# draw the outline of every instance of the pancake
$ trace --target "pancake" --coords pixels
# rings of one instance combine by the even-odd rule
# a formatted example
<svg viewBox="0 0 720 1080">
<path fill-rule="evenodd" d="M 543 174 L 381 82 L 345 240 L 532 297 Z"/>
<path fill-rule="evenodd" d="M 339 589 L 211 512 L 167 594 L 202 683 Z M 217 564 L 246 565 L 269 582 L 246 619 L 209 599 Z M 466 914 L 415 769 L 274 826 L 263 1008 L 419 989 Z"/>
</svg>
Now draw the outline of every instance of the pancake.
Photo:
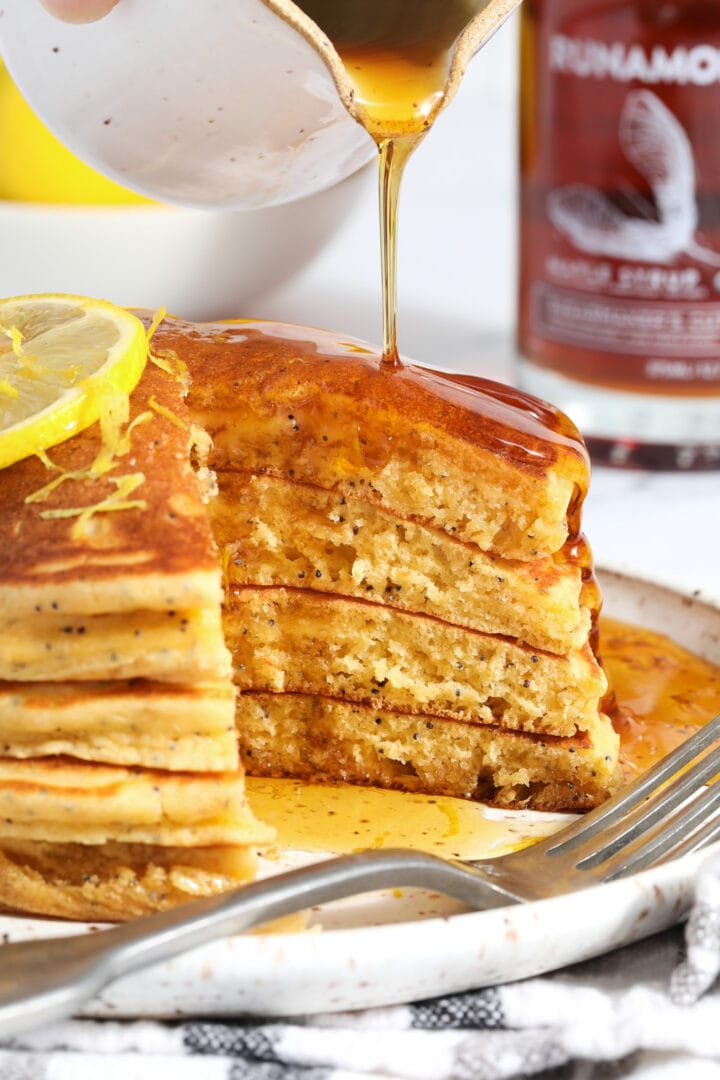
<svg viewBox="0 0 720 1080">
<path fill-rule="evenodd" d="M 599 724 L 596 731 L 568 738 L 522 734 L 418 713 L 405 714 L 364 704 L 313 696 L 250 692 L 240 695 L 238 709 L 241 754 L 248 773 L 258 776 L 286 776 L 311 781 L 339 781 L 480 800 L 506 809 L 529 808 L 537 810 L 584 810 L 605 799 L 616 783 L 616 741 L 609 723 Z"/>
<path fill-rule="evenodd" d="M 72 758 L 41 758 L 22 761 L 0 758 L 0 907 L 80 919 L 125 919 L 231 887 L 253 876 L 256 848 L 271 841 L 273 832 L 255 820 L 245 800 L 242 770 L 215 774 L 132 769 L 79 762 Z"/>
<path fill-rule="evenodd" d="M 270 841 L 273 832 L 254 820 L 245 799 L 241 772 L 213 773 L 175 772 L 84 763 L 71 758 L 44 758 L 21 760 L 2 758 L 0 762 L 0 848 L 5 840 L 39 840 L 57 843 L 103 844 L 110 840 L 125 843 L 182 847 L 204 847 L 218 845 L 251 845 Z"/>
<path fill-rule="evenodd" d="M 217 551 L 207 518 L 202 489 L 193 469 L 190 455 L 197 438 L 185 402 L 185 384 L 150 363 L 131 398 L 129 425 L 121 432 L 106 417 L 106 433 L 99 423 L 53 449 L 47 466 L 38 458 L 27 458 L 2 472 L 3 511 L 0 534 L 4 556 L 0 570 L 0 679 L 16 680 L 165 678 L 187 682 L 227 677 L 229 669 L 219 615 L 222 592 Z M 124 477 L 136 477 L 137 485 L 114 511 L 111 503 Z M 110 452 L 108 471 L 98 471 L 97 462 Z"/>
<path fill-rule="evenodd" d="M 274 477 L 223 471 L 218 474 L 219 496 L 207 505 L 228 585 L 285 585 L 359 598 L 433 616 L 461 626 L 491 633 L 503 633 L 536 648 L 561 653 L 582 645 L 588 635 L 592 613 L 582 598 L 581 568 L 563 558 L 562 551 L 552 558 L 527 561 L 500 559 L 435 528 L 400 517 L 362 498 Z"/>
<path fill-rule="evenodd" d="M 232 888 L 247 882 L 255 875 L 256 861 L 252 848 L 230 845 L 209 848 L 165 847 L 111 842 L 97 846 L 75 843 L 45 843 L 41 841 L 4 841 L 0 847 L 0 908 L 76 920 L 124 921 Z"/>
<path fill-rule="evenodd" d="M 255 850 L 273 838 L 246 806 L 241 758 L 250 773 L 361 783 L 486 800 L 505 807 L 584 810 L 605 798 L 616 781 L 618 740 L 601 708 L 607 684 L 591 642 L 600 601 L 579 519 L 588 479 L 588 457 L 573 424 L 550 407 L 504 386 L 415 368 L 383 369 L 370 349 L 320 332 L 262 323 L 197 327 L 168 318 L 156 330 L 152 345 L 167 371 L 150 364 L 132 397 L 128 425 L 122 423 L 122 403 L 111 403 L 103 422 L 38 458 L 20 462 L 0 474 L 3 495 L 0 646 L 0 906 L 77 918 L 124 918 L 229 887 L 251 873 Z"/>
<path fill-rule="evenodd" d="M 116 454 L 112 468 L 103 475 L 86 475 L 108 440 L 103 440 L 98 424 L 49 451 L 53 469 L 31 456 L 2 471 L 2 513 L 0 528 L 3 556 L 0 566 L 0 610 L 6 620 L 50 613 L 83 615 L 151 610 L 185 610 L 219 606 L 222 598 L 216 547 L 208 525 L 202 489 L 191 466 L 191 449 L 196 437 L 184 400 L 185 390 L 182 383 L 149 363 L 131 399 L 130 419 L 132 426 L 125 453 Z M 138 474 L 142 480 L 125 501 L 142 503 L 119 511 L 100 511 L 81 523 L 77 512 L 68 517 L 54 516 L 93 507 L 116 495 L 118 477 Z M 64 473 L 82 474 L 66 480 L 40 500 L 37 493 Z"/>
<path fill-rule="evenodd" d="M 185 404 L 186 385 L 179 366 L 149 364 L 131 398 L 106 401 L 101 422 L 38 458 L 23 460 L 0 473 L 3 508 L 0 530 L 4 556 L 0 578 L 0 907 L 68 917 L 123 919 L 225 889 L 252 876 L 256 850 L 270 841 L 273 833 L 255 820 L 246 802 L 235 731 L 235 692 L 221 625 L 222 582 L 218 554 L 205 508 L 212 486 L 196 459 L 204 434 L 194 428 Z"/>
<path fill-rule="evenodd" d="M 79 615 L 72 613 L 40 613 L 21 619 L 0 619 L 0 679 L 29 681 L 151 678 L 179 682 L 202 681 L 228 677 L 230 673 L 229 657 L 224 645 L 219 605 L 191 610 L 142 610 L 94 615 Z"/>
<path fill-rule="evenodd" d="M 237 749 L 235 727 L 235 694 L 229 681 L 187 686 L 137 680 L 131 681 L 111 680 L 98 683 L 84 682 L 0 683 L 0 755 L 18 758 L 67 755 L 88 761 L 174 770 L 231 771 L 237 767 Z"/>
<path fill-rule="evenodd" d="M 183 360 L 190 377 L 187 408 L 212 441 L 202 462 L 216 473 L 218 494 L 208 505 L 226 576 L 225 637 L 233 655 L 239 741 L 250 772 L 403 787 L 412 776 L 415 789 L 546 809 L 586 808 L 604 799 L 617 782 L 618 739 L 601 707 L 608 684 L 592 648 L 600 600 L 589 548 L 581 533 L 581 510 L 589 479 L 589 462 L 581 437 L 569 420 L 550 406 L 505 386 L 410 366 L 381 366 L 377 355 L 359 342 L 341 341 L 322 331 L 258 322 L 196 327 L 169 319 L 157 331 L 158 346 Z M 365 707 L 393 719 L 399 733 L 393 768 L 389 768 L 377 728 L 351 729 Z M 282 723 L 272 738 L 252 704 L 264 693 Z M 463 768 L 449 750 L 453 740 L 466 747 Z M 415 735 L 424 723 L 423 760 Z"/>
<path fill-rule="evenodd" d="M 370 701 L 381 707 L 459 719 L 519 731 L 569 736 L 598 726 L 598 703 L 608 683 L 589 647 L 560 656 L 533 650 L 507 638 L 471 631 L 419 614 L 402 612 L 367 602 L 297 590 L 244 587 L 230 590 L 225 615 L 226 639 L 232 653 L 237 688 L 324 695 L 355 701 Z"/>
<path fill-rule="evenodd" d="M 228 738 L 233 696 L 229 653 L 224 644 L 221 620 L 222 585 L 217 550 L 204 506 L 207 493 L 193 463 L 194 448 L 203 435 L 194 429 L 185 402 L 186 382 L 150 362 L 129 402 L 110 400 L 102 421 L 53 449 L 45 458 L 27 458 L 1 472 L 3 510 L 0 532 L 4 557 L 0 570 L 0 741 L 6 755 L 26 756 L 62 753 L 119 764 L 144 764 L 183 769 L 233 770 L 238 764 Z M 111 499 L 128 475 L 137 483 L 117 508 Z M 204 706 L 208 716 L 191 726 L 191 714 Z M 178 689 L 159 690 L 155 682 L 179 683 Z M 83 692 L 76 684 L 89 683 Z"/>
<path fill-rule="evenodd" d="M 498 384 L 407 365 L 399 370 L 380 367 L 377 354 L 359 342 L 343 342 L 325 332 L 262 322 L 197 327 L 177 320 L 167 320 L 155 335 L 158 347 L 177 353 L 191 370 L 188 404 L 196 423 L 208 433 L 214 443 L 207 464 L 213 469 L 275 474 L 343 492 L 361 492 L 365 498 L 400 515 L 437 527 L 482 549 L 508 558 L 533 559 L 559 551 L 572 531 L 567 512 L 587 478 L 587 458 L 574 426 L 562 414 L 534 398 Z"/>
</svg>

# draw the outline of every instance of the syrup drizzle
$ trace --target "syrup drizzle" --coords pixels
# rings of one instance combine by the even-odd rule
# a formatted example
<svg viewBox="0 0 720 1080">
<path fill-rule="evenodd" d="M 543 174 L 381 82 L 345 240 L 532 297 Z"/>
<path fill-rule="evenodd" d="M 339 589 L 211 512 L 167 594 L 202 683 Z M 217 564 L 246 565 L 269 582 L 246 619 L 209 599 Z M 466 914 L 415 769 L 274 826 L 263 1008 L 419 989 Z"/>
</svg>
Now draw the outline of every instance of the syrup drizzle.
<svg viewBox="0 0 720 1080">
<path fill-rule="evenodd" d="M 337 337 L 333 332 L 291 324 L 247 319 L 197 325 L 169 318 L 156 333 L 157 347 L 192 357 L 192 365 L 209 373 L 207 382 L 221 386 L 236 380 L 240 371 L 250 393 L 259 393 L 265 410 L 283 412 L 291 396 L 300 431 L 295 434 L 298 446 L 313 439 L 326 421 L 320 417 L 323 411 L 333 411 L 328 402 L 335 394 L 363 407 L 364 428 L 378 445 L 382 443 L 388 456 L 392 453 L 393 432 L 387 410 L 418 423 L 433 423 L 453 435 L 504 457 L 522 469 L 542 477 L 552 467 L 575 480 L 577 491 L 568 511 L 570 536 L 576 540 L 581 504 L 587 490 L 589 460 L 579 431 L 564 414 L 513 386 L 493 382 L 474 375 L 436 371 L 408 362 L 390 380 L 378 362 L 381 354 L 362 341 Z M 347 442 L 347 431 L 341 422 L 338 437 Z M 387 462 L 384 457 L 375 463 L 379 469 Z M 202 384 L 189 392 L 203 394 Z M 587 558 L 585 551 L 577 553 L 577 559 Z M 233 402 L 232 409 L 241 408 L 241 403 Z"/>
<path fill-rule="evenodd" d="M 383 349 L 381 364 L 393 368 L 402 367 L 397 344 L 397 223 L 400 185 L 407 160 L 424 136 L 419 135 L 390 139 L 381 139 L 378 144 L 379 156 L 380 249 L 381 253 L 383 336 Z"/>
<path fill-rule="evenodd" d="M 469 22 L 486 6 L 487 0 L 416 0 L 411 5 L 401 0 L 345 0 L 331 4 L 326 0 L 307 0 L 299 5 L 327 34 L 343 63 L 355 93 L 353 105 L 356 116 L 378 146 L 383 340 L 382 365 L 394 369 L 402 367 L 397 344 L 397 233 L 399 194 L 405 166 L 445 103 L 454 45 Z"/>
</svg>

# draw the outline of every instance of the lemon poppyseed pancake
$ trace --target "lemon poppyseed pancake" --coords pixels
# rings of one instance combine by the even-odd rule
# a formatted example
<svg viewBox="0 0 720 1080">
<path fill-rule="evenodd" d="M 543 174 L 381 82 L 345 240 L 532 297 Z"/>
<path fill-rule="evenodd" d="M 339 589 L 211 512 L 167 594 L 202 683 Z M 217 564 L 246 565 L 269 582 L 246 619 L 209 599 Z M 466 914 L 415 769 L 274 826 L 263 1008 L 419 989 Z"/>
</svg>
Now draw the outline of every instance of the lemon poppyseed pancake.
<svg viewBox="0 0 720 1080">
<path fill-rule="evenodd" d="M 589 465 L 578 433 L 560 413 L 510 388 L 412 367 L 385 369 L 365 346 L 297 327 L 248 322 L 200 326 L 166 318 L 151 339 L 154 357 L 132 395 L 127 423 L 104 421 L 38 457 L 28 458 L 0 471 L 4 510 L 0 527 L 5 556 L 0 572 L 0 903 L 7 907 L 79 918 L 124 918 L 225 888 L 252 874 L 254 852 L 272 833 L 253 819 L 245 800 L 243 774 L 337 781 L 480 799 L 506 807 L 585 809 L 604 799 L 616 783 L 618 740 L 601 706 L 607 683 L 591 644 L 600 600 L 579 522 Z"/>
<path fill-rule="evenodd" d="M 269 841 L 272 832 L 254 820 L 246 802 L 235 732 L 235 692 L 221 624 L 222 585 L 217 551 L 206 513 L 207 488 L 191 461 L 197 438 L 184 402 L 186 387 L 181 377 L 149 363 L 132 395 L 127 423 L 114 423 L 110 405 L 101 422 L 38 457 L 26 458 L 0 472 L 2 559 L 0 582 L 0 903 L 6 907 L 76 918 L 125 918 L 226 888 L 253 875 L 255 846 Z"/>
<path fill-rule="evenodd" d="M 205 461 L 215 475 L 218 495 L 207 504 L 225 575 L 224 633 L 233 660 L 241 757 L 249 773 L 365 783 L 486 799 L 497 804 L 552 809 L 589 807 L 604 799 L 615 783 L 619 742 L 600 706 L 608 685 L 590 643 L 600 601 L 588 548 L 580 533 L 580 512 L 590 470 L 581 438 L 572 424 L 551 407 L 507 387 L 413 367 L 386 368 L 368 348 L 316 330 L 254 322 L 196 327 L 169 319 L 158 329 L 158 345 L 184 360 L 189 373 L 188 409 L 212 441 Z"/>
<path fill-rule="evenodd" d="M 200 484 L 191 465 L 192 426 L 184 404 L 185 389 L 177 379 L 150 364 L 132 397 L 128 431 L 116 447 L 111 469 L 96 476 L 88 472 L 104 448 L 98 424 L 55 448 L 45 463 L 38 457 L 27 458 L 1 471 L 3 511 L 0 527 L 4 557 L 0 568 L 0 700 L 4 727 L 0 733 L 1 752 L 13 753 L 13 730 L 19 743 L 56 736 L 67 741 L 63 752 L 74 753 L 72 731 L 90 745 L 96 736 L 109 744 L 98 759 L 115 763 L 109 731 L 130 737 L 144 708 L 143 733 L 156 733 L 155 751 L 159 753 L 163 717 L 168 718 L 163 761 L 138 759 L 136 763 L 172 767 L 170 743 L 184 736 L 203 737 L 218 760 L 217 768 L 233 768 L 237 756 L 230 734 L 234 712 L 230 657 L 224 642 L 221 621 L 222 583 Z M 129 475 L 140 480 L 129 499 L 115 507 L 112 500 L 122 478 Z M 194 713 L 205 713 L 205 719 L 196 724 Z"/>
<path fill-rule="evenodd" d="M 185 389 L 178 379 L 150 363 L 131 398 L 130 419 L 125 431 L 105 435 L 98 424 L 54 448 L 45 458 L 29 457 L 2 471 L 2 561 L 0 565 L 0 677 L 41 681 L 57 669 L 63 678 L 102 678 L 108 675 L 157 676 L 176 681 L 192 675 L 225 677 L 230 670 L 220 622 L 221 585 L 214 542 L 208 523 L 201 487 L 190 463 L 194 432 L 184 403 Z M 109 470 L 95 464 L 106 455 L 112 460 Z M 117 494 L 131 479 L 134 485 L 125 496 Z"/>
</svg>

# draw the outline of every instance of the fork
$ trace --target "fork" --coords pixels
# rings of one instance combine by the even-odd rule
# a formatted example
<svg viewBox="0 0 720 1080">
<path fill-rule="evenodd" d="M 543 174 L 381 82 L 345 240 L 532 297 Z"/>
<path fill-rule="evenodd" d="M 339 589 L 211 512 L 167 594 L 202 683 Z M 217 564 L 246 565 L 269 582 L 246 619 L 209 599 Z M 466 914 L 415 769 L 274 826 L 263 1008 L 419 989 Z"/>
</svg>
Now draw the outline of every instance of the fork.
<svg viewBox="0 0 720 1080">
<path fill-rule="evenodd" d="M 619 794 L 549 838 L 517 852 L 486 861 L 466 863 L 401 849 L 367 851 L 303 868 L 92 934 L 0 945 L 0 1036 L 9 1036 L 68 1016 L 113 980 L 216 939 L 306 908 L 379 888 L 419 886 L 442 892 L 478 909 L 544 899 L 613 880 L 700 849 L 720 836 L 720 784 L 712 782 L 720 771 L 720 746 L 706 752 L 720 737 L 719 715 Z"/>
</svg>

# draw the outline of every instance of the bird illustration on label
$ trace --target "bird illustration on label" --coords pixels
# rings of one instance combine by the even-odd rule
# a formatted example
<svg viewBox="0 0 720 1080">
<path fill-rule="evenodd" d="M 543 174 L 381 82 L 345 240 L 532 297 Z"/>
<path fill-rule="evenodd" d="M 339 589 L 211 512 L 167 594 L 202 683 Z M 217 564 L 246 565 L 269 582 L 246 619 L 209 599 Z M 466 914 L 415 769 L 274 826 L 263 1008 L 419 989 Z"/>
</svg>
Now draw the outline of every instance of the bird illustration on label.
<svg viewBox="0 0 720 1080">
<path fill-rule="evenodd" d="M 683 253 L 711 266 L 720 266 L 720 255 L 698 243 L 696 237 L 699 219 L 696 197 L 696 171 L 692 147 L 684 127 L 657 95 L 648 90 L 632 90 L 625 99 L 619 123 L 619 141 L 625 157 L 648 182 L 655 204 L 651 216 L 643 217 L 643 198 L 637 192 L 638 217 L 625 213 L 598 189 L 584 184 L 566 185 L 551 192 L 546 202 L 549 221 L 580 250 L 590 254 L 651 263 L 670 263 Z"/>
</svg>

